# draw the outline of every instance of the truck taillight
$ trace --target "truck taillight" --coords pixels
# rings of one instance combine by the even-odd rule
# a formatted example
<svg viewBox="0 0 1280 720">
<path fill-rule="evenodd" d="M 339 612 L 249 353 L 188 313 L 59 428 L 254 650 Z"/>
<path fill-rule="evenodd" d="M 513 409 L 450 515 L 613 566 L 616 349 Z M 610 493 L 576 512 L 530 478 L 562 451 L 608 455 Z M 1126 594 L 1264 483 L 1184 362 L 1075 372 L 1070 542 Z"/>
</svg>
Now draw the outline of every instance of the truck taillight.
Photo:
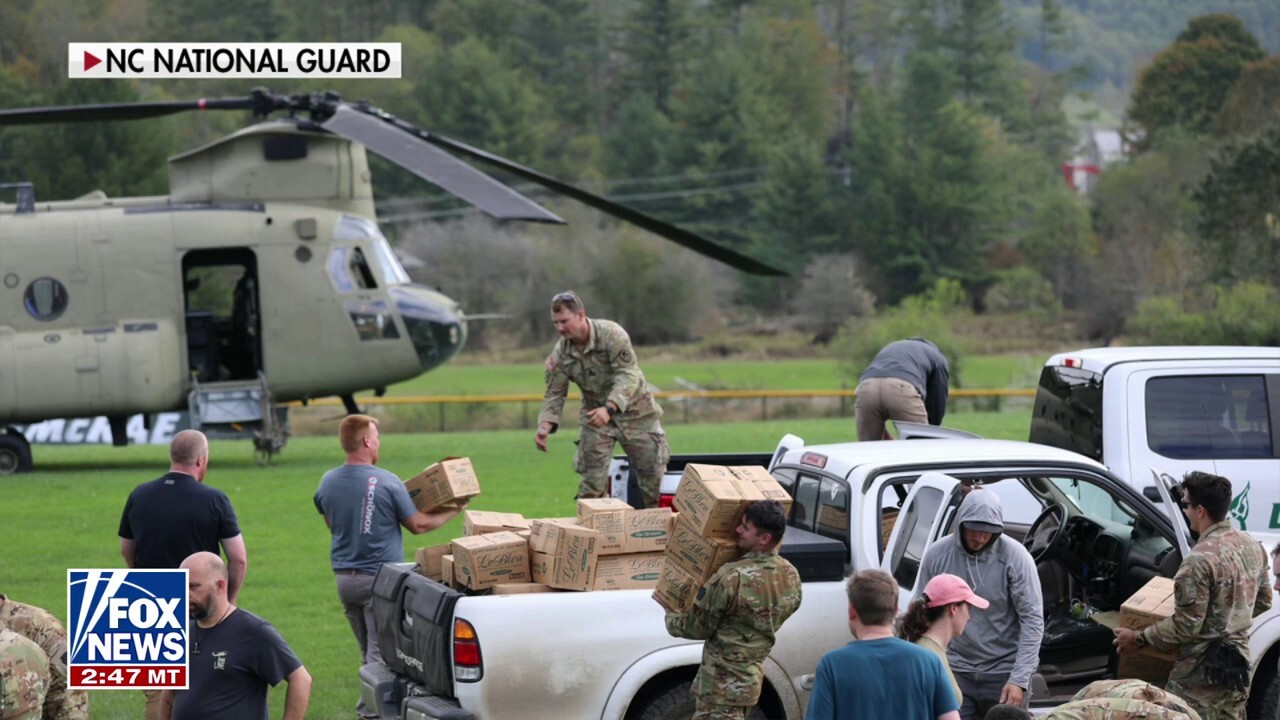
<svg viewBox="0 0 1280 720">
<path fill-rule="evenodd" d="M 658 507 L 661 507 L 673 509 L 674 495 L 672 494 L 659 494 Z"/>
<path fill-rule="evenodd" d="M 454 628 L 454 679 L 459 682 L 475 682 L 481 679 L 483 672 L 483 667 L 478 639 L 473 627 L 467 620 L 455 619 Z"/>
</svg>

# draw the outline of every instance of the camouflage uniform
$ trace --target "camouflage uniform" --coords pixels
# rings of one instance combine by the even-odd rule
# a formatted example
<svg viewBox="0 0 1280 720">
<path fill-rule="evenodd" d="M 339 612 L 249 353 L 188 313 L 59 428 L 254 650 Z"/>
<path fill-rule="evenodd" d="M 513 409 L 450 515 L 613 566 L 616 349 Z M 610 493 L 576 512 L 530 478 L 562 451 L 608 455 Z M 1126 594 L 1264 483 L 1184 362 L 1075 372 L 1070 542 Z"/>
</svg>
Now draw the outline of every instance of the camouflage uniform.
<svg viewBox="0 0 1280 720">
<path fill-rule="evenodd" d="M 1265 551 L 1258 541 L 1231 527 L 1228 519 L 1205 528 L 1198 543 L 1175 574 L 1175 608 L 1172 616 L 1139 631 L 1138 639 L 1162 650 L 1180 650 L 1180 656 L 1170 673 L 1167 690 L 1187 701 L 1204 720 L 1245 719 L 1248 692 L 1210 685 L 1205 678 L 1202 660 L 1212 640 L 1220 639 L 1240 652 L 1245 659 L 1249 659 L 1248 636 L 1253 618 L 1269 609 L 1272 603 L 1269 571 Z"/>
<path fill-rule="evenodd" d="M 17 632 L 0 628 L 0 717 L 4 720 L 40 720 L 44 699 L 49 683 L 49 661 L 37 644 Z"/>
<path fill-rule="evenodd" d="M 43 707 L 44 720 L 86 720 L 89 716 L 87 691 L 68 689 L 67 650 L 67 638 L 65 629 L 55 616 L 41 608 L 7 599 L 4 595 L 0 593 L 0 629 L 7 628 L 24 636 L 36 643 L 48 658 L 50 680 Z"/>
<path fill-rule="evenodd" d="M 577 384 L 582 394 L 580 417 L 581 434 L 573 468 L 582 476 L 577 498 L 594 498 L 603 496 L 614 445 L 619 442 L 636 471 L 646 507 L 657 507 L 659 486 L 670 455 L 665 435 L 659 421 L 662 411 L 652 394 L 637 361 L 628 335 L 622 327 L 608 320 L 589 320 L 590 332 L 586 347 L 580 350 L 567 338 L 560 339 L 546 360 L 546 396 L 537 422 L 549 422 L 554 433 L 558 427 L 570 382 Z M 605 427 L 591 427 L 586 420 L 587 412 L 604 406 L 611 400 L 620 410 Z"/>
<path fill-rule="evenodd" d="M 775 644 L 775 633 L 800 605 L 802 593 L 798 572 L 788 561 L 778 556 L 776 550 L 750 552 L 741 558 L 723 565 L 699 591 L 694 605 L 686 614 L 666 613 L 667 631 L 673 636 L 706 641 L 701 665 L 693 684 L 693 694 L 696 700 L 695 720 L 742 720 L 748 709 L 758 703 L 763 681 L 763 662 Z"/>
<path fill-rule="evenodd" d="M 1201 720 L 1197 712 L 1181 698 L 1143 680 L 1133 679 L 1105 680 L 1094 682 L 1079 691 L 1072 699 L 1073 701 L 1104 698 L 1143 700 L 1189 717 L 1193 720 Z"/>
<path fill-rule="evenodd" d="M 1089 699 L 1072 701 L 1054 709 L 1044 716 L 1045 720 L 1200 720 L 1197 715 L 1178 712 L 1151 702 L 1129 698 L 1098 697 Z"/>
</svg>

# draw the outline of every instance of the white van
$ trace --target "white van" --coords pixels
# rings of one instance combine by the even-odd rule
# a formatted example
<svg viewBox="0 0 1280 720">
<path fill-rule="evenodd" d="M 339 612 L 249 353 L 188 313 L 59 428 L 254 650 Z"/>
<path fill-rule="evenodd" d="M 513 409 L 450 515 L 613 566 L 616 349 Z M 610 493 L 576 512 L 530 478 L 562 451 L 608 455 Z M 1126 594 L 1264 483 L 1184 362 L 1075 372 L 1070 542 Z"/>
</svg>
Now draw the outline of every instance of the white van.
<svg viewBox="0 0 1280 720">
<path fill-rule="evenodd" d="M 1159 499 L 1150 470 L 1157 467 L 1179 479 L 1186 471 L 1201 470 L 1229 477 L 1236 491 L 1229 514 L 1240 529 L 1253 532 L 1280 530 L 1280 347 L 1191 346 L 1187 347 L 1128 347 L 1087 349 L 1053 355 L 1046 363 L 1037 388 L 1029 440 L 1070 450 L 1098 460 L 1153 500 Z"/>
</svg>

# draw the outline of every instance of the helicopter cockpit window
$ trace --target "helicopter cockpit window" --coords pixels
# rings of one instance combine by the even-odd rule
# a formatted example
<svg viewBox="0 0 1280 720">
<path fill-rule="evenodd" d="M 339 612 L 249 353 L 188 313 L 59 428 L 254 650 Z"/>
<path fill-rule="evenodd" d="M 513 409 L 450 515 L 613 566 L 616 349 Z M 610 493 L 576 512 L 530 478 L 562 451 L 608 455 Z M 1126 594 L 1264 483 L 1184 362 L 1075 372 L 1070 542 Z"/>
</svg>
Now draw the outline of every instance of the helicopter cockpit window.
<svg viewBox="0 0 1280 720">
<path fill-rule="evenodd" d="M 352 248 L 339 246 L 333 249 L 326 263 L 326 270 L 335 289 L 342 294 L 355 290 L 355 283 L 348 271 L 347 264 Z"/>
<path fill-rule="evenodd" d="M 369 248 L 371 259 L 379 271 L 384 282 L 389 285 L 407 284 L 411 282 L 406 272 L 386 240 L 381 237 L 371 241 Z"/>
<path fill-rule="evenodd" d="M 335 230 L 335 241 L 368 241 L 360 244 L 367 249 L 368 259 L 385 285 L 407 284 L 412 281 L 396 257 L 389 244 L 375 223 L 368 219 L 351 215 L 343 215 Z"/>
<path fill-rule="evenodd" d="M 35 279 L 24 292 L 24 304 L 27 311 L 33 318 L 43 321 L 52 321 L 62 315 L 68 305 L 68 294 L 64 285 L 56 279 L 45 277 Z"/>
<path fill-rule="evenodd" d="M 332 283 L 338 292 L 345 293 L 360 289 L 373 289 L 379 287 L 363 251 L 359 247 L 334 247 L 326 263 L 326 269 Z"/>
<path fill-rule="evenodd" d="M 365 302 L 350 302 L 346 304 L 347 311 L 357 331 L 359 338 L 363 341 L 385 339 L 394 339 L 399 337 L 399 333 L 395 324 L 394 317 L 388 305 L 384 300 Z"/>
</svg>

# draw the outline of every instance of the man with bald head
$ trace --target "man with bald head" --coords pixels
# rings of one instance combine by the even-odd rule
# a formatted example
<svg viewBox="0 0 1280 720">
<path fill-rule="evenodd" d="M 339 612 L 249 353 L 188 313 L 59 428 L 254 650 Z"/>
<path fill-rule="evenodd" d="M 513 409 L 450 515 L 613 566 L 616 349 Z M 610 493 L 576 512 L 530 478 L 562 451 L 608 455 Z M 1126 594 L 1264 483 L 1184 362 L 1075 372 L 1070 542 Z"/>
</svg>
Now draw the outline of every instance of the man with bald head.
<svg viewBox="0 0 1280 720">
<path fill-rule="evenodd" d="M 142 569 L 177 569 L 186 557 L 198 552 L 218 553 L 220 548 L 225 551 L 229 570 L 227 593 L 230 602 L 234 602 L 243 583 L 247 566 L 246 550 L 232 505 L 224 492 L 204 484 L 209 462 L 208 442 L 203 433 L 195 430 L 185 430 L 176 434 L 170 444 L 171 467 L 168 473 L 155 480 L 138 485 L 131 493 L 124 507 L 118 531 L 121 553 L 128 567 Z M 160 717 L 157 692 L 145 691 L 148 696 L 143 720 L 155 720 Z"/>
<path fill-rule="evenodd" d="M 165 690 L 160 697 L 164 720 L 209 720 L 227 718 L 250 720 L 268 720 L 268 689 L 283 681 L 287 684 L 283 720 L 300 720 L 305 717 L 312 681 L 310 674 L 276 629 L 270 623 L 248 611 L 236 607 L 228 598 L 228 570 L 219 555 L 209 552 L 197 552 L 184 560 L 180 566 L 188 570 L 190 629 L 190 664 L 187 690 Z"/>
</svg>

